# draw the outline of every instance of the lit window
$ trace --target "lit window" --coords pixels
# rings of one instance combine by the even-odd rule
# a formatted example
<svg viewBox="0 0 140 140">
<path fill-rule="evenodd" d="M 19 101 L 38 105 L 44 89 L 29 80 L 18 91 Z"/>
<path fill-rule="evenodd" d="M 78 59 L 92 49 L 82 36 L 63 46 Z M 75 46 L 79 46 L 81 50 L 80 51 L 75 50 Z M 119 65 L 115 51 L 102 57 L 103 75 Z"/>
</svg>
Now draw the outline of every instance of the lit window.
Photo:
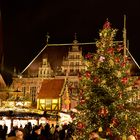
<svg viewBox="0 0 140 140">
<path fill-rule="evenodd" d="M 44 99 L 40 99 L 40 102 L 41 104 L 46 102 L 45 101 Z"/>
<path fill-rule="evenodd" d="M 58 103 L 58 100 L 57 99 L 53 99 L 52 102 L 53 103 Z"/>
</svg>

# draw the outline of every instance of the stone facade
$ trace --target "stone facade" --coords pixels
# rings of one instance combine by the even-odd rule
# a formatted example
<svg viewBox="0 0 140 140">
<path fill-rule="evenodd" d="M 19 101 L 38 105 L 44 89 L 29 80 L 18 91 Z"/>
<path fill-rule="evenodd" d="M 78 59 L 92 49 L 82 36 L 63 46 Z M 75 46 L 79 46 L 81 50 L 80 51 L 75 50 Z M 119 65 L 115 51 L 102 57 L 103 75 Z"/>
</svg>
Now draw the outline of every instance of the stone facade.
<svg viewBox="0 0 140 140">
<path fill-rule="evenodd" d="M 25 100 L 30 100 L 32 103 L 33 104 L 37 105 L 38 93 L 39 95 L 40 91 L 43 81 L 49 79 L 64 79 L 67 81 L 65 85 L 66 87 L 67 85 L 67 96 L 61 97 L 62 103 L 65 98 L 69 99 L 70 104 L 68 105 L 63 104 L 63 108 L 65 105 L 67 109 L 74 109 L 78 102 L 78 98 L 76 94 L 78 91 L 78 84 L 79 80 L 78 76 L 81 71 L 86 69 L 86 67 L 82 53 L 82 50 L 78 44 L 78 42 L 76 38 L 75 39 L 73 42 L 71 47 L 69 48 L 68 53 L 65 54 L 65 57 L 63 57 L 61 65 L 54 70 L 52 67 L 52 65 L 49 60 L 47 56 L 49 55 L 47 54 L 46 56 L 44 51 L 43 54 L 39 62 L 39 58 L 36 62 L 33 62 L 30 66 L 22 75 L 13 77 L 13 81 L 10 88 L 14 90 L 20 91 Z"/>
</svg>

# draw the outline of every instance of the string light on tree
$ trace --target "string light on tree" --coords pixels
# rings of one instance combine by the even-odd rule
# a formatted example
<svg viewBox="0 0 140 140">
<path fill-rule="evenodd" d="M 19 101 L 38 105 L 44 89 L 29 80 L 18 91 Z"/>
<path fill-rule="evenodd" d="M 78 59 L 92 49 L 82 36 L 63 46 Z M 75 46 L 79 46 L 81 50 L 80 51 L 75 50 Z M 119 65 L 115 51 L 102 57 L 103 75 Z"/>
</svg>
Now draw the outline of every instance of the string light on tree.
<svg viewBox="0 0 140 140">
<path fill-rule="evenodd" d="M 111 27 L 109 20 L 108 19 L 103 26 L 103 28 L 99 33 L 99 38 L 96 42 L 97 52 L 94 54 L 88 53 L 85 58 L 88 65 L 86 70 L 81 75 L 79 89 L 79 103 L 76 108 L 77 110 L 73 122 L 74 126 L 79 126 L 75 128 L 75 135 L 78 140 L 89 140 L 89 133 L 92 131 L 98 131 L 102 138 L 106 138 L 110 140 L 114 140 L 114 137 L 119 135 L 123 140 L 129 135 L 133 134 L 136 136 L 138 132 L 136 131 L 140 120 L 140 115 L 133 109 L 136 108 L 136 104 L 140 103 L 139 99 L 132 101 L 132 99 L 138 96 L 139 90 L 133 87 L 137 78 L 131 76 L 130 72 L 131 64 L 127 56 L 122 54 L 123 48 L 119 43 L 114 43 L 116 34 L 118 30 Z M 82 131 L 82 135 L 77 135 L 80 128 Z"/>
</svg>

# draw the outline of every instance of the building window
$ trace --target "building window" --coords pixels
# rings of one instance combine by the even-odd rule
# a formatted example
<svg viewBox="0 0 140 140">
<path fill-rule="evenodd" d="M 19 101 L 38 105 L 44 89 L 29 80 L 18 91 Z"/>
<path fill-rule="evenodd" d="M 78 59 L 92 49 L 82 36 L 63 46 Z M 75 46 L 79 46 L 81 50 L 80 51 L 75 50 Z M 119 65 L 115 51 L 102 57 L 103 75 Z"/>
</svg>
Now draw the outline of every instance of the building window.
<svg viewBox="0 0 140 140">
<path fill-rule="evenodd" d="M 70 69 L 70 73 L 74 72 L 74 70 L 72 69 Z"/>
<path fill-rule="evenodd" d="M 22 87 L 23 96 L 25 96 L 26 91 L 26 87 Z"/>
<path fill-rule="evenodd" d="M 79 66 L 79 62 L 76 62 L 76 66 Z"/>
<path fill-rule="evenodd" d="M 80 55 L 76 55 L 76 59 L 79 59 L 80 57 Z"/>
<path fill-rule="evenodd" d="M 58 99 L 53 99 L 52 102 L 52 104 L 57 104 L 58 103 Z"/>
<path fill-rule="evenodd" d="M 51 110 L 51 99 L 46 99 L 46 110 Z"/>
<path fill-rule="evenodd" d="M 72 62 L 70 62 L 70 66 L 73 66 L 75 64 Z"/>
<path fill-rule="evenodd" d="M 37 91 L 36 87 L 30 87 L 30 93 L 32 101 L 33 102 L 37 101 L 36 100 L 36 89 Z"/>
<path fill-rule="evenodd" d="M 40 67 L 39 71 L 39 75 L 42 75 L 42 69 Z"/>
</svg>

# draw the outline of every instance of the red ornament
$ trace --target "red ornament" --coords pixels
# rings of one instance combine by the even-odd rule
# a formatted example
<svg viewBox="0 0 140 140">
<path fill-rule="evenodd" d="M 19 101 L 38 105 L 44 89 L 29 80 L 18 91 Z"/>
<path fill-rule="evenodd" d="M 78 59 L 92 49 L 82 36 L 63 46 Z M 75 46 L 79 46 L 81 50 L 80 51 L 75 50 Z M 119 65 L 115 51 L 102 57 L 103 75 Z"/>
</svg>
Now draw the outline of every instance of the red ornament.
<svg viewBox="0 0 140 140">
<path fill-rule="evenodd" d="M 124 105 L 123 104 L 119 104 L 118 106 L 117 104 L 117 108 L 121 110 L 125 109 L 124 108 Z"/>
<path fill-rule="evenodd" d="M 111 121 L 114 126 L 117 126 L 118 124 L 118 119 L 114 117 L 114 119 L 113 117 Z"/>
<path fill-rule="evenodd" d="M 121 61 L 120 60 L 119 58 L 115 58 L 115 62 L 117 63 Z"/>
<path fill-rule="evenodd" d="M 118 53 L 119 52 L 124 49 L 122 46 L 119 46 L 117 49 Z"/>
<path fill-rule="evenodd" d="M 110 48 L 108 49 L 107 50 L 107 51 L 109 54 L 113 54 L 114 52 L 114 48 Z"/>
<path fill-rule="evenodd" d="M 121 64 L 122 67 L 125 67 L 126 65 L 125 61 L 124 63 L 123 61 Z"/>
<path fill-rule="evenodd" d="M 96 84 L 100 82 L 98 81 L 100 81 L 98 77 L 94 77 L 93 82 L 94 83 Z"/>
<path fill-rule="evenodd" d="M 107 18 L 107 21 L 104 23 L 103 28 L 104 29 L 110 29 L 111 28 L 110 23 Z"/>
<path fill-rule="evenodd" d="M 92 54 L 88 54 L 84 56 L 86 57 L 84 58 L 89 59 L 93 57 L 93 55 Z"/>
<path fill-rule="evenodd" d="M 86 72 L 86 77 L 89 78 L 90 78 L 91 74 L 91 72 L 87 71 Z"/>
<path fill-rule="evenodd" d="M 108 112 L 108 109 L 106 107 L 102 107 L 99 109 L 99 113 L 98 114 L 102 117 L 103 117 L 107 116 Z"/>
<path fill-rule="evenodd" d="M 112 136 L 113 135 L 111 129 L 109 128 L 106 129 L 106 133 L 108 136 Z"/>
<path fill-rule="evenodd" d="M 121 82 L 124 84 L 126 84 L 128 80 L 128 79 L 129 78 L 125 77 L 121 79 Z"/>
<path fill-rule="evenodd" d="M 78 122 L 77 125 L 78 130 L 79 129 L 83 129 L 84 128 L 84 124 L 82 122 Z"/>
</svg>

